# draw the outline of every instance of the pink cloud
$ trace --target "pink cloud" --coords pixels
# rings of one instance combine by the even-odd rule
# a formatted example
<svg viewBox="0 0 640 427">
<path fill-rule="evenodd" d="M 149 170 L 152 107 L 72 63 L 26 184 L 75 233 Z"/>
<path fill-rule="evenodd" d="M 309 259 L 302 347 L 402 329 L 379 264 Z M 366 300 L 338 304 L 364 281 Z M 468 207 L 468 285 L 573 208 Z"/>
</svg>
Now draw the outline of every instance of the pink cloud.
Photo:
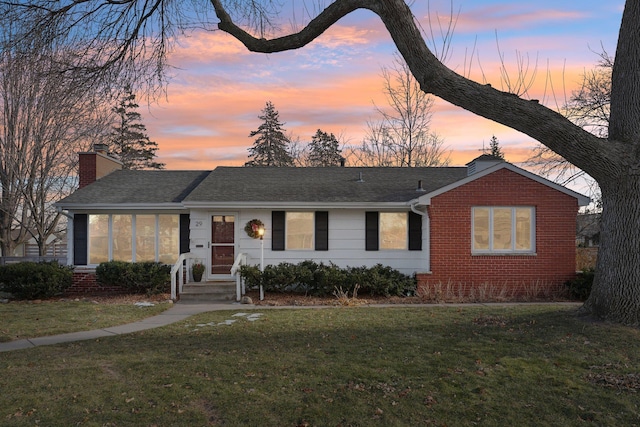
<svg viewBox="0 0 640 427">
<path fill-rule="evenodd" d="M 199 32 L 182 41 L 170 57 L 170 62 L 177 67 L 168 90 L 168 100 L 152 106 L 150 112 L 141 109 L 151 138 L 160 144 L 159 156 L 169 169 L 211 169 L 219 165 L 242 165 L 247 159 L 247 149 L 254 141 L 247 135 L 261 123 L 258 117 L 267 100 L 274 102 L 286 129 L 306 142 L 318 128 L 344 136 L 353 144 L 358 144 L 364 135 L 367 120 L 375 116 L 373 104 L 384 105 L 380 67 L 391 63 L 394 48 L 384 27 L 376 16 L 360 14 L 357 20 L 342 21 L 304 49 L 270 55 L 250 53 L 238 42 L 222 32 Z M 537 75 L 528 97 L 539 99 L 552 107 L 563 102 L 581 80 L 580 76 L 590 60 L 576 59 L 576 47 L 589 54 L 588 44 L 565 36 L 544 35 L 532 37 L 512 36 L 499 41 L 510 73 L 517 73 L 515 50 L 523 52 L 540 52 Z M 453 151 L 452 164 L 462 165 L 479 155 L 483 140 L 487 144 L 492 135 L 497 135 L 509 161 L 521 162 L 536 142 L 529 137 L 438 100 L 434 109 L 432 129 L 442 136 Z M 514 5 L 498 8 L 490 6 L 462 14 L 456 30 L 463 32 L 491 28 L 511 29 L 543 22 L 582 19 L 586 14 L 579 12 L 533 11 L 529 13 Z M 500 90 L 500 65 L 494 37 L 479 44 L 481 66 L 488 82 Z M 464 47 L 455 46 L 459 50 L 448 64 L 461 73 L 464 68 Z M 474 64 L 470 77 L 483 82 L 480 66 Z M 550 51 L 555 56 L 548 61 L 552 86 L 547 79 L 547 61 Z M 569 55 L 567 61 L 556 53 Z"/>
<path fill-rule="evenodd" d="M 477 32 L 497 29 L 501 30 L 514 29 L 521 29 L 545 23 L 560 21 L 571 21 L 583 19 L 590 15 L 583 11 L 577 11 L 548 9 L 540 10 L 522 3 L 508 5 L 504 4 L 481 7 L 466 11 L 463 9 L 457 19 L 456 27 L 456 31 L 465 32 Z"/>
</svg>

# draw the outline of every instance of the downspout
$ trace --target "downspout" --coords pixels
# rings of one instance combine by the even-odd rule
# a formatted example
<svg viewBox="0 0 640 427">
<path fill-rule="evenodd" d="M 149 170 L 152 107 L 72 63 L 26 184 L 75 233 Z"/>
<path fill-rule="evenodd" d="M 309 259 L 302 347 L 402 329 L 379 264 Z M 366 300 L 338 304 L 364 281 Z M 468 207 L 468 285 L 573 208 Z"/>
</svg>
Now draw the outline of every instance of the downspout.
<svg viewBox="0 0 640 427">
<path fill-rule="evenodd" d="M 430 219 L 428 214 L 426 211 L 422 211 L 417 208 L 418 202 L 418 201 L 410 203 L 410 207 L 411 211 L 423 217 L 426 231 L 426 242 L 425 240 L 426 253 L 428 272 L 432 271 L 431 270 L 430 249 Z M 425 236 L 425 231 L 423 228 L 423 236 Z"/>
<path fill-rule="evenodd" d="M 67 265 L 72 266 L 73 264 L 74 242 L 74 231 L 73 226 L 74 214 L 66 212 L 60 207 L 56 207 L 56 212 L 66 217 L 67 217 Z"/>
</svg>

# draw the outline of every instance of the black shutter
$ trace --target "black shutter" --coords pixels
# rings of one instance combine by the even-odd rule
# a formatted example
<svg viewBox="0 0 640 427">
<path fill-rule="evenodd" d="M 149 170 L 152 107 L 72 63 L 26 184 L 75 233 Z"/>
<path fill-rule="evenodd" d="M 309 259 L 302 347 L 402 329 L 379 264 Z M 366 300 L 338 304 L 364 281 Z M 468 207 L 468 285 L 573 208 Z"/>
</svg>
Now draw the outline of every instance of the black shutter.
<svg viewBox="0 0 640 427">
<path fill-rule="evenodd" d="M 180 214 L 179 229 L 179 254 L 190 252 L 190 214 Z"/>
<path fill-rule="evenodd" d="M 370 212 L 366 212 L 365 225 L 365 251 L 377 251 L 379 248 L 379 212 L 368 211 Z"/>
<path fill-rule="evenodd" d="M 285 251 L 285 211 L 272 211 L 272 251 Z"/>
<path fill-rule="evenodd" d="M 409 212 L 408 219 L 408 249 L 411 251 L 418 251 L 422 250 L 422 216 L 414 212 Z"/>
<path fill-rule="evenodd" d="M 73 249 L 74 265 L 87 265 L 87 258 L 88 254 L 87 248 L 88 243 L 87 239 L 88 235 L 88 214 L 75 214 L 73 218 Z"/>
<path fill-rule="evenodd" d="M 329 247 L 328 236 L 328 211 L 315 211 L 315 251 L 328 251 Z"/>
</svg>

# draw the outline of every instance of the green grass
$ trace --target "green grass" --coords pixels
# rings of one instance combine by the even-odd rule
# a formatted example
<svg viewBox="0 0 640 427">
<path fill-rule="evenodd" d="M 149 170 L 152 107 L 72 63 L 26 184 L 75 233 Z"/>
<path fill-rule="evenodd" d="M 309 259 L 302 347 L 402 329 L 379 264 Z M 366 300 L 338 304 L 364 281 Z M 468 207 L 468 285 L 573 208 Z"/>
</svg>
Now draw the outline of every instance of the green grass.
<svg viewBox="0 0 640 427">
<path fill-rule="evenodd" d="M 133 303 L 121 304 L 96 304 L 89 301 L 45 301 L 38 304 L 23 302 L 14 302 L 7 304 L 0 304 L 0 343 L 19 339 L 30 338 L 109 327 L 134 322 L 158 314 L 172 306 L 168 303 L 157 303 L 152 307 L 137 307 Z"/>
<path fill-rule="evenodd" d="M 254 322 L 232 316 L 233 311 L 207 313 L 167 327 L 116 337 L 3 353 L 0 380 L 0 421 L 3 425 L 158 426 L 411 426 L 415 425 L 460 426 L 584 426 L 640 426 L 640 330 L 590 321 L 575 316 L 576 307 L 556 306 L 482 307 L 478 306 L 420 308 L 340 308 L 288 310 L 257 310 L 264 315 Z M 216 325 L 228 319 L 239 319 L 229 326 Z"/>
</svg>

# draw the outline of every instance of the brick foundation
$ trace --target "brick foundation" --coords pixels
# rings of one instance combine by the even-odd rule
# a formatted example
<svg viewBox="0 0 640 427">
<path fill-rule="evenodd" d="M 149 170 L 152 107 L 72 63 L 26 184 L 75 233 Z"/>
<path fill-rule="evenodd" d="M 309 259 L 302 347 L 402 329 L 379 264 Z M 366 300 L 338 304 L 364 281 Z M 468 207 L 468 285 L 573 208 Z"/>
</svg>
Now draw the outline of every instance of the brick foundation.
<svg viewBox="0 0 640 427">
<path fill-rule="evenodd" d="M 418 295 L 427 301 L 438 302 L 490 302 L 513 301 L 547 301 L 567 298 L 568 295 L 564 283 L 539 281 L 525 282 L 511 282 L 507 281 L 491 283 L 469 282 L 465 283 L 452 281 L 444 282 L 436 282 L 430 279 L 431 274 L 417 274 Z"/>
<path fill-rule="evenodd" d="M 65 293 L 69 295 L 88 294 L 104 294 L 123 293 L 126 291 L 122 288 L 117 286 L 105 286 L 98 284 L 96 277 L 95 269 L 91 268 L 75 267 L 73 274 L 73 284 Z"/>
</svg>

